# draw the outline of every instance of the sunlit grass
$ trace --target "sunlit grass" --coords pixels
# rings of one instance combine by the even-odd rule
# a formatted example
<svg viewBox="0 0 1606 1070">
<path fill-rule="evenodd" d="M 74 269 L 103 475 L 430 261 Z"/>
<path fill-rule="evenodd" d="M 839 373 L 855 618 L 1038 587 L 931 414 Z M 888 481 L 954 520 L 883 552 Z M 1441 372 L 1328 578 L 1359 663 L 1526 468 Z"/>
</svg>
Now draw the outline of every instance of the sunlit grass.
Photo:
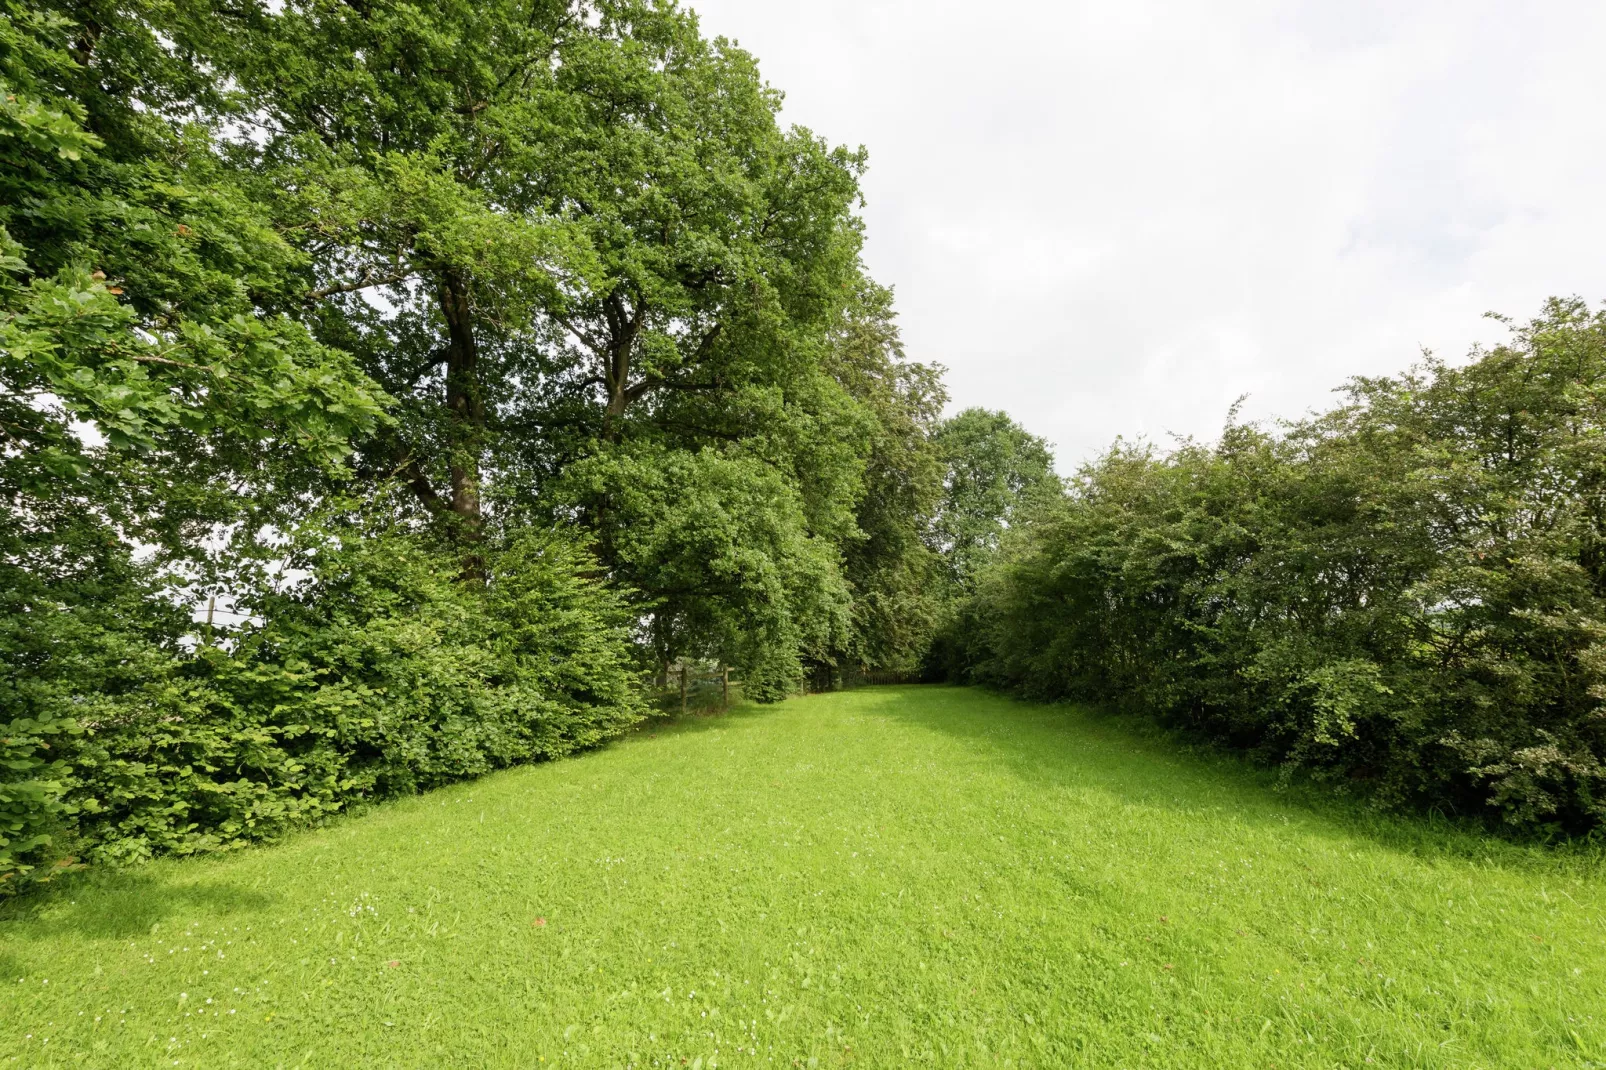
<svg viewBox="0 0 1606 1070">
<path fill-rule="evenodd" d="M 1606 1064 L 1606 883 L 1596 862 L 1273 791 L 1264 777 L 1078 710 L 1029 706 L 969 690 L 907 687 L 814 697 L 644 733 L 596 755 L 507 773 L 382 808 L 268 849 L 90 877 L 0 910 L 0 1066 L 721 1066 L 960 1065 L 1179 1067 L 1581 1067 Z"/>
</svg>

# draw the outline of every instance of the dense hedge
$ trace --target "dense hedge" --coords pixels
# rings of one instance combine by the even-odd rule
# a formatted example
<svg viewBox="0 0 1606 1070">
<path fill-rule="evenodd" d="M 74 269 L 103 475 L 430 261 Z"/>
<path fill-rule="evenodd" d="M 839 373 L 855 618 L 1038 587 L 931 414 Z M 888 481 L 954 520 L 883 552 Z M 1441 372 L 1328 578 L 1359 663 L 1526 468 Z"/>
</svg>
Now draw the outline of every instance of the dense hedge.
<svg viewBox="0 0 1606 1070">
<path fill-rule="evenodd" d="M 952 671 L 1045 698 L 1076 697 L 1137 707 L 1338 784 L 1363 785 L 1385 800 L 1491 815 L 1520 826 L 1585 831 L 1606 821 L 1606 317 L 1577 302 L 1552 302 L 1541 319 L 1515 331 L 1512 341 L 1457 368 L 1431 361 L 1403 378 L 1355 381 L 1347 405 L 1273 432 L 1232 425 L 1215 447 L 1188 445 L 1168 454 L 1121 445 L 1079 475 L 1058 513 L 1023 530 L 962 614 L 940 651 Z"/>
<path fill-rule="evenodd" d="M 0 785 L 6 823 L 0 830 L 0 875 L 38 877 L 66 859 L 124 861 L 237 847 L 367 800 L 408 793 L 521 762 L 564 755 L 615 737 L 642 712 L 622 599 L 590 578 L 596 564 L 561 536 L 530 533 L 487 555 L 488 579 L 483 585 L 462 583 L 459 560 L 410 535 L 349 529 L 317 532 L 310 577 L 287 591 L 265 594 L 254 607 L 261 622 L 218 641 L 195 644 L 188 614 L 152 614 L 136 568 L 123 565 L 122 594 L 92 608 L 34 605 L 0 617 L 10 629 L 30 620 L 45 627 L 11 640 L 30 643 L 34 656 L 6 663 L 0 685 L 17 715 L 0 730 L 5 749 Z M 119 572 L 106 561 L 91 561 L 85 571 L 111 593 Z"/>
</svg>

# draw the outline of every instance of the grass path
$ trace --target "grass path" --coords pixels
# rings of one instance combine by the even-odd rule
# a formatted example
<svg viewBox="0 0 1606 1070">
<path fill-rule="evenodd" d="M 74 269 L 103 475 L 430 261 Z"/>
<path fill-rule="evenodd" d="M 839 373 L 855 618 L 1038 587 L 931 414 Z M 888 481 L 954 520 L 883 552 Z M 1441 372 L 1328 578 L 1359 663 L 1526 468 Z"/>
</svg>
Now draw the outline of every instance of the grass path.
<svg viewBox="0 0 1606 1070">
<path fill-rule="evenodd" d="M 1280 795 L 1231 761 L 1191 756 L 1116 721 L 956 689 L 907 687 L 814 697 L 647 733 L 588 757 L 520 770 L 380 808 L 271 848 L 92 877 L 0 910 L 0 1066 L 370 1067 L 741 1066 L 1435 1067 L 1581 1067 L 1606 1065 L 1606 881 L 1598 865 Z"/>
</svg>

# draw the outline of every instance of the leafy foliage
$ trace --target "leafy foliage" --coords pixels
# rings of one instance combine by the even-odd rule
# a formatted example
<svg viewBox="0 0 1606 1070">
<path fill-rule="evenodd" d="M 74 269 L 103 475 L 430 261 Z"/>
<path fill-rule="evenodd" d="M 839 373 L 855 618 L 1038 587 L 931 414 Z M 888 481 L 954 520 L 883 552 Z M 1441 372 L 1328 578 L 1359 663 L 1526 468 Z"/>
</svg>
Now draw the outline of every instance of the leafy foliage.
<svg viewBox="0 0 1606 1070">
<path fill-rule="evenodd" d="M 340 468 L 352 437 L 376 427 L 384 399 L 343 354 L 317 343 L 303 327 L 272 308 L 295 256 L 234 182 L 208 144 L 163 116 L 180 84 L 169 56 L 137 10 L 124 19 L 95 21 L 96 12 L 7 3 L 0 21 L 0 432 L 0 631 L 5 667 L 0 673 L 0 733 L 6 757 L 0 777 L 0 878 L 34 868 L 52 855 L 51 830 L 75 812 L 60 794 L 70 772 L 64 757 L 99 703 L 111 700 L 147 669 L 158 675 L 172 655 L 154 635 L 172 635 L 174 620 L 152 566 L 132 563 L 137 543 L 168 561 L 195 556 L 200 529 L 262 504 L 261 521 L 272 519 L 270 501 Z"/>
<path fill-rule="evenodd" d="M 941 369 L 905 360 L 889 290 L 869 284 L 851 304 L 833 340 L 832 374 L 874 417 L 873 431 L 864 447 L 863 490 L 854 519 L 856 534 L 842 542 L 842 572 L 852 595 L 846 644 L 832 655 L 836 662 L 903 670 L 916 668 L 926 653 L 949 597 L 943 583 L 943 555 L 931 527 L 941 508 L 946 466 L 936 438 L 947 395 L 941 381 Z"/>
<path fill-rule="evenodd" d="M 641 713 L 627 640 L 629 619 L 619 598 L 585 577 L 596 565 L 563 537 L 528 532 L 489 555 L 489 582 L 484 590 L 458 583 L 455 557 L 410 536 L 365 527 L 360 517 L 306 531 L 297 556 L 315 569 L 307 579 L 257 606 L 264 623 L 233 638 L 230 649 L 207 644 L 191 659 L 172 659 L 119 696 L 74 696 L 100 705 L 69 759 L 73 770 L 67 800 L 86 820 L 77 847 L 91 859 L 123 861 L 238 846 L 362 801 L 409 793 L 529 760 L 559 757 L 612 738 Z"/>
<path fill-rule="evenodd" d="M 937 374 L 901 359 L 888 295 L 864 277 L 855 209 L 864 156 L 777 123 L 780 98 L 741 49 L 702 37 L 692 15 L 660 0 L 442 5 L 0 0 L 0 650 L 0 879 L 42 875 L 70 853 L 107 862 L 233 847 L 348 805 L 606 741 L 637 717 L 636 674 L 656 662 L 703 655 L 733 664 L 761 700 L 789 694 L 810 662 L 913 658 L 924 640 L 927 505 Z M 210 596 L 246 619 L 220 633 L 191 619 Z"/>
<path fill-rule="evenodd" d="M 760 81 L 754 59 L 727 41 L 703 39 L 692 16 L 666 3 L 605 0 L 584 4 L 454 4 L 433 8 L 289 3 L 281 13 L 239 12 L 223 45 L 241 81 L 234 109 L 262 116 L 265 134 L 236 150 L 313 269 L 306 320 L 320 339 L 359 355 L 367 372 L 399 401 L 395 425 L 362 447 L 367 471 L 403 473 L 424 511 L 465 548 L 465 571 L 476 571 L 474 544 L 497 528 L 564 521 L 584 527 L 609 574 L 633 592 L 654 661 L 701 655 L 734 663 L 755 695 L 777 698 L 798 683 L 801 663 L 845 656 L 851 587 L 842 558 L 865 540 L 856 521 L 871 493 L 864 460 L 896 414 L 855 391 L 868 382 L 862 357 L 843 356 L 862 308 L 890 319 L 889 299 L 863 277 L 855 206 L 864 153 L 831 148 L 806 130 L 779 127 L 780 95 Z M 899 376 L 902 356 L 882 348 L 876 375 Z"/>
<path fill-rule="evenodd" d="M 1515 329 L 1512 340 L 1457 368 L 1432 360 L 1403 378 L 1355 381 L 1348 405 L 1275 434 L 1234 424 L 1215 447 L 1188 445 L 1168 455 L 1121 445 L 1079 475 L 1058 514 L 1016 540 L 966 612 L 981 640 L 971 649 L 970 673 L 1044 697 L 1079 695 L 1132 704 L 1342 785 L 1368 784 L 1383 799 L 1500 816 L 1511 825 L 1585 831 L 1606 820 L 1606 564 L 1601 489 L 1606 483 L 1606 315 L 1575 301 L 1552 301 L 1537 320 Z"/>
<path fill-rule="evenodd" d="M 943 551 L 950 582 L 959 593 L 972 591 L 979 571 L 996 555 L 1005 532 L 1057 498 L 1062 490 L 1047 443 L 1021 428 L 1006 413 L 970 408 L 943 422 L 935 434 L 935 445 L 947 469 L 943 497 L 936 518 L 936 536 Z"/>
<path fill-rule="evenodd" d="M 997 563 L 1011 534 L 1030 525 L 1059 502 L 1065 487 L 1055 471 L 1047 443 L 1025 430 L 1004 413 L 970 408 L 939 424 L 931 440 L 943 474 L 940 497 L 933 512 L 930 537 L 940 557 L 935 586 L 941 592 L 938 612 L 923 651 L 920 667 L 929 679 L 962 678 L 973 664 L 986 657 L 985 632 L 976 618 L 981 580 Z"/>
<path fill-rule="evenodd" d="M 720 657 L 741 667 L 748 697 L 769 702 L 794 691 L 801 680 L 801 652 L 825 650 L 844 627 L 848 593 L 842 583 L 831 544 L 809 535 L 799 493 L 783 476 L 757 458 L 743 458 L 712 449 L 695 454 L 683 451 L 638 449 L 630 452 L 614 451 L 576 466 L 574 479 L 589 482 L 607 497 L 614 536 L 613 553 L 625 576 L 667 599 L 653 618 L 653 637 L 658 650 Z"/>
</svg>

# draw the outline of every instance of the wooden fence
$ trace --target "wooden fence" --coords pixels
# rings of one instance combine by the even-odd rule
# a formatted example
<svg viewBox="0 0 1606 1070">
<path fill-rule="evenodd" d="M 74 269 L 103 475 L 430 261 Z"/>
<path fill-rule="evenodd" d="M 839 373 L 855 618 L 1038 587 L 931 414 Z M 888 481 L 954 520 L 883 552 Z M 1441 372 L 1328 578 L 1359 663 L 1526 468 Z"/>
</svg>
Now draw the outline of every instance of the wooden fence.
<svg viewBox="0 0 1606 1070">
<path fill-rule="evenodd" d="M 805 690 L 810 693 L 850 690 L 868 686 L 899 685 L 917 684 L 924 682 L 920 673 L 915 672 L 858 668 L 851 666 L 823 666 L 815 666 L 806 677 Z"/>
<path fill-rule="evenodd" d="M 694 709 L 729 709 L 734 694 L 739 694 L 740 681 L 732 677 L 729 667 L 714 668 L 685 663 L 671 666 L 659 676 L 660 694 L 660 706 L 685 712 Z"/>
</svg>

